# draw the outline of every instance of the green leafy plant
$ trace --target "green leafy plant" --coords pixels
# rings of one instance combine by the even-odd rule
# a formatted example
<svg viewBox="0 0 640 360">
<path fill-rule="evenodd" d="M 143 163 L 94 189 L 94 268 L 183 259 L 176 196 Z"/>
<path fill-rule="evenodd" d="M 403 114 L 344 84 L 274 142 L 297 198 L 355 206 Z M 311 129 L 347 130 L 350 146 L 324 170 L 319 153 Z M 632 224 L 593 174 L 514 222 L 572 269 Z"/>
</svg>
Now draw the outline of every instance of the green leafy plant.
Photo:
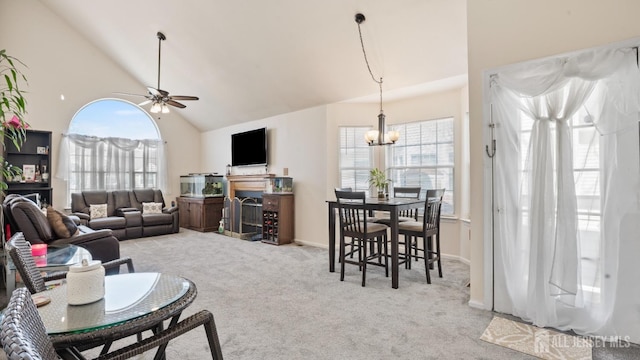
<svg viewBox="0 0 640 360">
<path fill-rule="evenodd" d="M 370 186 L 374 186 L 377 190 L 379 194 L 384 193 L 388 186 L 391 181 L 390 179 L 387 179 L 385 172 L 377 168 L 374 168 L 370 170 L 369 178 L 369 182 Z"/>
<path fill-rule="evenodd" d="M 4 81 L 0 80 L 0 139 L 3 147 L 7 139 L 11 141 L 16 149 L 20 149 L 26 138 L 26 130 L 28 126 L 24 119 L 26 112 L 26 100 L 20 87 L 20 83 L 26 83 L 26 78 L 20 70 L 17 65 L 25 66 L 24 64 L 15 58 L 7 54 L 5 48 L 0 51 L 0 76 Z M 8 188 L 6 181 L 11 180 L 22 172 L 20 168 L 8 163 L 1 155 L 0 158 L 0 174 L 3 176 L 0 180 L 0 191 L 3 192 Z"/>
</svg>

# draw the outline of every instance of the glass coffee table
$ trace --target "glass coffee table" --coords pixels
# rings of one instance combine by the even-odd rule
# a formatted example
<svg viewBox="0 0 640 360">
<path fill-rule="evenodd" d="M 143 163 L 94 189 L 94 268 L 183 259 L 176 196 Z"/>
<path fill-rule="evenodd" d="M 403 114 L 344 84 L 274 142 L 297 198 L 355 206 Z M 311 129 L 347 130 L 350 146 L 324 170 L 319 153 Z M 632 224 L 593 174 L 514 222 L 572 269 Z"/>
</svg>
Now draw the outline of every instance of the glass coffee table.
<svg viewBox="0 0 640 360">
<path fill-rule="evenodd" d="M 61 271 L 68 270 L 69 266 L 76 264 L 81 263 L 83 259 L 92 260 L 92 257 L 89 251 L 82 247 L 70 244 L 64 245 L 51 245 L 47 247 L 47 252 L 46 256 L 38 257 L 34 258 L 37 268 L 43 271 Z M 11 294 L 15 288 L 16 278 L 16 268 L 11 258 L 7 252 L 5 261 L 6 281 L 6 286 L 7 294 Z"/>
<path fill-rule="evenodd" d="M 69 305 L 67 301 L 67 282 L 34 295 L 51 301 L 38 308 L 38 312 L 56 349 L 70 349 L 74 352 L 99 346 L 105 345 L 108 350 L 113 341 L 151 329 L 156 330 L 165 326 L 164 321 L 171 319 L 166 328 L 170 328 L 176 325 L 183 310 L 195 300 L 197 289 L 193 282 L 183 277 L 160 273 L 128 273 L 106 276 L 104 282 L 105 288 L 104 297 L 96 302 L 83 305 Z M 157 350 L 155 359 L 164 358 L 164 345 Z"/>
</svg>

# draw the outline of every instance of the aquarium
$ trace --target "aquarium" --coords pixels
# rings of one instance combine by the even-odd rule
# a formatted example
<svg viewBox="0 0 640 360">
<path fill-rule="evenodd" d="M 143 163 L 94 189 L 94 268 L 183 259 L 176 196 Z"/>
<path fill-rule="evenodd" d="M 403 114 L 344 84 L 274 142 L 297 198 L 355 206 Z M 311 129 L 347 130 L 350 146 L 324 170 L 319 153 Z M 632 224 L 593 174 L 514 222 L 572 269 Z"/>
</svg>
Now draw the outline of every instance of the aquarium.
<svg viewBox="0 0 640 360">
<path fill-rule="evenodd" d="M 187 197 L 222 197 L 225 193 L 225 185 L 226 183 L 222 175 L 214 174 L 190 174 L 180 176 L 180 196 Z"/>
<path fill-rule="evenodd" d="M 291 177 L 274 177 L 272 178 L 268 178 L 266 184 L 265 193 L 293 193 L 293 181 Z"/>
</svg>

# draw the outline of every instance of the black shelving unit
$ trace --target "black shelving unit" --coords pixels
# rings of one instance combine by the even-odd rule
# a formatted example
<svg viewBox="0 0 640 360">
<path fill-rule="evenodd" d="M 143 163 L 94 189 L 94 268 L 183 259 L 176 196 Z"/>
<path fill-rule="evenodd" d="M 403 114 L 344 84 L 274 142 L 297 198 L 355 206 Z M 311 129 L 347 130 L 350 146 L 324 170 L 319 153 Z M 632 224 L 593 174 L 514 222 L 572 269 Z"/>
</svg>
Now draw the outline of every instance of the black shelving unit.
<svg viewBox="0 0 640 360">
<path fill-rule="evenodd" d="M 51 152 L 52 133 L 49 131 L 31 130 L 27 130 L 26 139 L 19 150 L 15 146 L 9 139 L 5 139 L 5 160 L 12 165 L 22 168 L 26 165 L 31 165 L 38 166 L 41 176 L 46 173 L 46 179 L 40 179 L 40 181 L 28 181 L 25 179 L 5 179 L 8 185 L 7 194 L 16 194 L 27 195 L 36 193 L 40 195 L 40 201 L 52 204 L 52 190 L 51 183 L 52 179 Z"/>
</svg>

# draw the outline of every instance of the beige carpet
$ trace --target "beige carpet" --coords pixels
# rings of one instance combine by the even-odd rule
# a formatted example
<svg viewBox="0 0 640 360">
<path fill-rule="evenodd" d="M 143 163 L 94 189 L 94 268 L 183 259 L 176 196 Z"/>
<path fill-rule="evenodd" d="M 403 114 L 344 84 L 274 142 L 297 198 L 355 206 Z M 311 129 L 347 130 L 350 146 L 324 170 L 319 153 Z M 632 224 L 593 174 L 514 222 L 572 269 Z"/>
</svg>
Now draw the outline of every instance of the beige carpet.
<svg viewBox="0 0 640 360">
<path fill-rule="evenodd" d="M 555 331 L 537 327 L 499 317 L 494 317 L 489 325 L 481 336 L 481 340 L 508 348 L 543 359 L 556 360 L 556 359 L 571 360 L 592 360 L 592 343 L 586 338 L 578 337 L 565 334 Z"/>
</svg>

